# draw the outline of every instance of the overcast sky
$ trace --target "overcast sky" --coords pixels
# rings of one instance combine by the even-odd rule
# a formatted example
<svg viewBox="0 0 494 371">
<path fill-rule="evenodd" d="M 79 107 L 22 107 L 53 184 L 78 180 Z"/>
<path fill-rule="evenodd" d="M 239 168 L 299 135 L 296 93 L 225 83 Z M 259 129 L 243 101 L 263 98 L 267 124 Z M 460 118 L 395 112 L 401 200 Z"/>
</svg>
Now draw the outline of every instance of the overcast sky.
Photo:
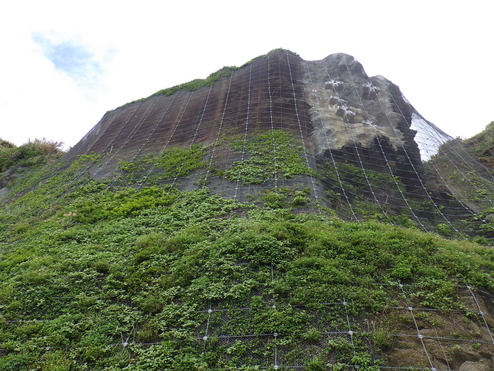
<svg viewBox="0 0 494 371">
<path fill-rule="evenodd" d="M 383 75 L 399 86 L 406 97 L 422 115 L 452 136 L 469 137 L 479 132 L 494 119 L 494 59 L 493 36 L 494 3 L 490 0 L 353 0 L 292 1 L 288 0 L 209 1 L 165 0 L 87 0 L 83 1 L 17 0 L 3 2 L 0 17 L 0 137 L 20 145 L 37 137 L 64 143 L 66 148 L 74 145 L 98 122 L 105 112 L 133 100 L 148 96 L 161 89 L 206 76 L 224 66 L 240 65 L 257 56 L 279 47 L 291 50 L 307 60 L 319 60 L 332 53 L 341 52 L 350 54 L 360 61 L 369 75 Z"/>
</svg>

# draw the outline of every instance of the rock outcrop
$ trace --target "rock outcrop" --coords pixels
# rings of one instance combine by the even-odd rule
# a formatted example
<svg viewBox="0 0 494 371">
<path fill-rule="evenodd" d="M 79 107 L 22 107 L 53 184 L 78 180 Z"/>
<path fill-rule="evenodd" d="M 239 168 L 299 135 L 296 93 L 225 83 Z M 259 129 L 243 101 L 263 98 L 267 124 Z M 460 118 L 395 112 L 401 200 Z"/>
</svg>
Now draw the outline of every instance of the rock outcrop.
<svg viewBox="0 0 494 371">
<path fill-rule="evenodd" d="M 170 95 L 160 95 L 125 105 L 107 113 L 101 120 L 68 154 L 68 158 L 73 158 L 77 155 L 91 153 L 101 154 L 103 159 L 90 170 L 97 178 L 113 175 L 119 161 L 132 159 L 152 153 L 158 153 L 174 146 L 207 145 L 216 141 L 219 135 L 234 135 L 260 130 L 282 129 L 291 131 L 303 141 L 312 159 L 327 156 L 330 150 L 337 159 L 350 161 L 361 167 L 389 171 L 389 164 L 394 164 L 392 171 L 411 185 L 415 184 L 421 164 L 419 148 L 414 140 L 415 132 L 410 128 L 414 109 L 403 97 L 398 87 L 382 76 L 368 77 L 361 64 L 351 56 L 344 54 L 333 54 L 320 61 L 306 61 L 291 52 L 279 50 L 257 59 L 210 86 L 205 86 L 193 91 L 182 90 Z M 309 165 L 315 167 L 314 159 Z"/>
<path fill-rule="evenodd" d="M 429 230 L 428 225 L 446 225 L 449 234 L 461 233 L 453 223 L 485 208 L 486 202 L 476 205 L 471 199 L 471 192 L 461 192 L 457 186 L 449 187 L 450 173 L 459 170 L 470 176 L 478 167 L 474 160 L 468 162 L 469 171 L 457 165 L 445 166 L 452 161 L 448 156 L 464 159 L 467 152 L 460 148 L 452 152 L 440 151 L 452 138 L 421 116 L 403 95 L 398 86 L 381 76 L 368 76 L 361 64 L 350 55 L 337 53 L 318 61 L 306 61 L 294 53 L 284 50 L 276 50 L 251 61 L 239 68 L 225 67 L 205 80 L 193 82 L 158 92 L 148 98 L 126 104 L 105 114 L 99 123 L 75 146 L 68 152 L 63 161 L 68 166 L 82 154 L 97 154 L 93 161 L 88 163 L 85 172 L 98 179 L 119 178 L 130 163 L 142 169 L 133 179 L 140 187 L 147 184 L 157 170 L 154 160 L 172 150 L 201 147 L 203 151 L 202 163 L 193 166 L 194 171 L 178 171 L 175 175 L 161 168 L 161 181 L 186 190 L 207 186 L 211 192 L 241 201 L 247 201 L 264 190 L 283 188 L 309 189 L 313 204 L 331 206 L 342 217 L 360 220 L 370 214 L 409 219 L 422 229 Z M 259 141 L 259 133 L 269 133 L 256 148 L 250 144 Z M 288 133 L 291 137 L 280 140 L 279 132 Z M 368 203 L 363 209 L 360 202 Z"/>
</svg>

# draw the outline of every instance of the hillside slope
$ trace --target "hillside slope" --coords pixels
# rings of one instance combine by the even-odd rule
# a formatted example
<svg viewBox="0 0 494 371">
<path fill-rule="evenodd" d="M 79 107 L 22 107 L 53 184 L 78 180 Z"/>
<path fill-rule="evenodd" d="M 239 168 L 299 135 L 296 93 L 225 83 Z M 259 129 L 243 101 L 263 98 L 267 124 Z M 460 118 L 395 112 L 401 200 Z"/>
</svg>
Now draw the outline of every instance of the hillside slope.
<svg viewBox="0 0 494 371">
<path fill-rule="evenodd" d="M 170 187 L 108 188 L 108 182 L 79 178 L 81 185 L 68 190 L 66 186 L 77 170 L 74 166 L 9 204 L 0 214 L 1 259 L 0 264 L 0 370 L 80 370 L 84 369 L 175 370 L 294 368 L 311 370 L 359 368 L 371 370 L 387 365 L 396 369 L 414 367 L 458 370 L 465 363 L 492 368 L 494 315 L 494 250 L 464 241 L 451 241 L 418 231 L 373 222 L 347 223 L 333 216 L 302 212 L 308 196 L 289 189 L 263 193 L 255 206 L 209 194 L 208 190 L 182 191 Z"/>
<path fill-rule="evenodd" d="M 490 244 L 494 235 L 494 175 L 466 151 L 469 144 L 453 139 L 422 117 L 403 96 L 398 87 L 382 77 L 368 77 L 360 64 L 349 55 L 336 54 L 319 61 L 305 61 L 290 51 L 275 50 L 242 66 L 222 69 L 210 77 L 170 88 L 110 111 L 81 141 L 58 161 L 43 161 L 8 182 L 0 211 L 0 370 L 222 370 L 297 369 L 308 370 L 378 369 L 494 370 L 494 251 Z M 14 168 L 9 161 L 2 173 Z"/>
<path fill-rule="evenodd" d="M 494 122 L 491 122 L 482 132 L 464 141 L 467 147 L 473 155 L 480 159 L 481 162 L 492 171 L 494 171 Z"/>
<path fill-rule="evenodd" d="M 278 49 L 250 61 L 240 67 L 224 67 L 203 80 L 195 80 L 157 93 L 107 112 L 98 124 L 67 153 L 59 164 L 46 173 L 45 177 L 67 168 L 81 156 L 91 156 L 83 171 L 96 179 L 107 180 L 113 185 L 149 186 L 158 182 L 186 190 L 200 189 L 205 186 L 214 194 L 244 202 L 254 199 L 265 189 L 294 188 L 300 192 L 308 192 L 307 210 L 314 211 L 327 206 L 347 221 L 361 221 L 374 218 L 460 238 L 478 235 L 488 238 L 494 237 L 489 222 L 483 216 L 486 210 L 494 205 L 490 192 L 494 178 L 466 149 L 462 143 L 448 147 L 449 151 L 439 152 L 452 138 L 421 116 L 402 94 L 398 86 L 381 76 L 368 77 L 362 65 L 351 56 L 340 53 L 331 55 L 319 61 L 306 61 L 290 51 Z M 466 180 L 452 184 L 452 178 Z"/>
</svg>

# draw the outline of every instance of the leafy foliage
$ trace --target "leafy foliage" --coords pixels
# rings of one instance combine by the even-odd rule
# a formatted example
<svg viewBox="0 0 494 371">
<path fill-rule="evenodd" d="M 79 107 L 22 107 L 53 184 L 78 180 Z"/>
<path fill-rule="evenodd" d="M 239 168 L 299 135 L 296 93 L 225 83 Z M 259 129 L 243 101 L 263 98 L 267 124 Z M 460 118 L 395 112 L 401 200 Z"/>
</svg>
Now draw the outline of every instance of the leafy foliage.
<svg viewBox="0 0 494 371">
<path fill-rule="evenodd" d="M 382 364 L 381 349 L 394 347 L 384 335 L 389 329 L 383 320 L 389 306 L 405 304 L 397 289 L 397 283 L 415 285 L 406 304 L 447 310 L 463 308 L 458 287 L 465 282 L 487 291 L 494 290 L 494 256 L 492 249 L 465 242 L 448 241 L 432 235 L 373 222 L 347 223 L 330 216 L 310 214 L 293 214 L 288 206 L 306 202 L 307 192 L 288 189 L 262 193 L 263 208 L 210 195 L 207 189 L 187 192 L 164 186 L 110 188 L 108 183 L 80 176 L 74 185 L 74 176 L 93 157 L 89 156 L 12 201 L 0 213 L 0 239 L 2 246 L 0 269 L 0 367 L 5 370 L 102 369 L 108 370 L 256 369 L 273 365 L 273 351 L 283 354 L 284 365 L 299 362 L 314 370 L 353 364 L 372 371 Z M 178 164 L 177 158 L 192 159 L 186 167 L 195 169 L 202 155 L 193 148 L 188 152 L 171 152 L 162 158 L 170 166 Z M 344 337 L 328 338 L 327 331 L 348 332 L 347 315 L 353 319 L 353 343 Z M 370 316 L 381 324 L 366 336 L 367 330 L 358 319 Z M 269 148 L 271 136 L 260 137 L 260 143 Z M 258 150 L 253 144 L 249 151 L 255 155 Z"/>
<path fill-rule="evenodd" d="M 195 79 L 190 81 L 186 83 L 181 84 L 168 88 L 163 89 L 156 92 L 149 97 L 136 100 L 126 104 L 125 106 L 138 102 L 143 101 L 155 96 L 160 96 L 162 95 L 169 96 L 179 91 L 194 91 L 205 86 L 210 86 L 214 84 L 222 78 L 226 77 L 230 77 L 234 72 L 247 66 L 253 63 L 265 55 L 260 55 L 245 63 L 241 67 L 231 66 L 225 66 L 215 72 L 210 74 L 207 78 L 203 79 Z M 271 54 L 277 52 L 285 52 L 284 49 L 279 48 L 271 50 L 268 54 Z M 296 53 L 290 52 L 289 53 L 299 56 Z"/>
<path fill-rule="evenodd" d="M 149 97 L 136 100 L 126 104 L 125 106 L 138 102 L 143 101 L 155 96 L 163 96 L 161 95 L 169 96 L 179 91 L 185 90 L 186 91 L 193 91 L 197 90 L 202 87 L 206 86 L 210 86 L 214 84 L 222 78 L 231 76 L 233 72 L 239 69 L 239 67 L 233 66 L 225 66 L 217 71 L 211 74 L 205 79 L 195 79 L 190 81 L 186 83 L 181 84 L 168 88 L 160 90 L 156 92 Z"/>
<path fill-rule="evenodd" d="M 370 371 L 398 363 L 395 350 L 412 346 L 402 334 L 428 328 L 460 335 L 471 342 L 456 346 L 452 367 L 459 353 L 486 352 L 487 342 L 479 342 L 478 328 L 486 325 L 467 299 L 466 284 L 481 298 L 494 291 L 494 253 L 491 247 L 464 241 L 455 241 L 397 226 L 415 227 L 410 215 L 402 212 L 404 206 L 390 201 L 385 213 L 369 200 L 371 187 L 380 200 L 397 200 L 405 189 L 398 177 L 366 169 L 366 183 L 358 180 L 364 176 L 362 170 L 348 162 L 322 169 L 318 176 L 326 183 L 332 209 L 319 208 L 319 214 L 302 212 L 313 206 L 310 190 L 293 185 L 267 189 L 272 180 L 314 174 L 307 168 L 300 142 L 290 132 L 275 130 L 222 140 L 210 146 L 172 147 L 160 154 L 120 163 L 116 178 L 101 180 L 90 178 L 88 169 L 102 157 L 97 154 L 82 155 L 69 164 L 55 164 L 57 170 L 48 174 L 46 167 L 16 180 L 0 212 L 0 370 L 156 370 L 257 369 L 298 366 L 308 370 L 343 369 L 353 367 Z M 191 192 L 180 188 L 176 178 L 203 175 L 213 150 L 230 154 L 236 159 L 222 170 L 211 169 L 210 177 L 249 185 L 264 184 L 264 189 L 246 204 L 214 195 L 205 187 Z M 407 203 L 417 216 L 438 213 L 430 199 L 409 198 Z M 351 209 L 368 222 L 349 223 L 334 215 L 345 216 L 347 204 L 341 202 L 344 187 Z M 24 148 L 17 164 L 35 159 L 39 149 L 32 146 Z M 484 221 L 492 217 L 493 209 L 486 206 L 477 216 Z M 435 228 L 445 236 L 451 233 L 451 226 L 438 222 Z M 408 358 L 407 367 L 425 367 L 418 358 Z M 4 154 L 19 150 L 15 146 L 0 142 Z M 412 316 L 406 308 L 427 308 Z M 492 225 L 483 223 L 487 236 Z"/>
<path fill-rule="evenodd" d="M 140 179 L 145 178 L 148 183 L 156 183 L 185 176 L 198 169 L 205 167 L 206 163 L 203 159 L 207 148 L 198 145 L 194 145 L 186 148 L 180 147 L 167 148 L 162 154 L 151 156 L 147 156 L 143 158 L 127 162 L 122 161 L 119 165 L 119 170 L 123 177 L 123 183 L 126 184 L 135 182 L 138 177 Z"/>
<path fill-rule="evenodd" d="M 273 130 L 269 132 L 258 132 L 252 135 L 247 139 L 240 138 L 231 142 L 231 148 L 239 154 L 243 152 L 246 159 L 235 161 L 232 165 L 225 173 L 226 180 L 234 181 L 239 181 L 245 184 L 262 184 L 277 178 L 282 179 L 292 177 L 296 175 L 313 173 L 302 159 L 303 151 L 301 145 L 290 132 L 279 130 Z"/>
<path fill-rule="evenodd" d="M 36 139 L 18 147 L 8 141 L 0 140 L 0 186 L 10 184 L 13 179 L 27 172 L 54 161 L 60 157 L 63 153 L 61 149 L 62 143 Z"/>
<path fill-rule="evenodd" d="M 471 153 L 478 158 L 492 170 L 494 170 L 494 122 L 490 122 L 482 132 L 464 141 L 464 142 Z"/>
</svg>

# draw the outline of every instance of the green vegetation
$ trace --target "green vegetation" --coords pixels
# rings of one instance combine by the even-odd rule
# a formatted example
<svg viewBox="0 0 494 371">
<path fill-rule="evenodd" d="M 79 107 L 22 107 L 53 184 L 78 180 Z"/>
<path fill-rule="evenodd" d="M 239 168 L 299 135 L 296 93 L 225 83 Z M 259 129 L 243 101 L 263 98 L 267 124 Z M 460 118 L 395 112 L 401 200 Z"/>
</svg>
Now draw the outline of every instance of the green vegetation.
<svg viewBox="0 0 494 371">
<path fill-rule="evenodd" d="M 292 177 L 296 175 L 311 174 L 312 170 L 308 168 L 303 158 L 303 148 L 291 132 L 280 130 L 273 130 L 268 132 L 257 132 L 251 135 L 247 139 L 239 138 L 231 142 L 231 147 L 238 156 L 243 152 L 245 159 L 234 161 L 230 168 L 225 171 L 225 178 L 231 181 L 239 181 L 244 184 L 261 184 L 272 181 L 276 178 L 280 179 L 284 179 Z"/>
<path fill-rule="evenodd" d="M 240 67 L 230 66 L 226 66 L 211 74 L 205 79 L 196 79 L 189 82 L 183 84 L 177 85 L 173 87 L 161 90 L 150 96 L 158 96 L 163 95 L 168 96 L 173 94 L 178 91 L 182 90 L 193 91 L 205 86 L 211 86 L 219 80 L 224 77 L 230 77 L 234 71 L 238 70 Z"/>
<path fill-rule="evenodd" d="M 466 165 L 460 163 L 468 160 L 457 159 L 455 164 L 449 147 L 453 144 L 449 142 L 442 147 L 442 151 L 423 165 L 425 173 L 423 180 L 430 191 L 428 195 L 422 192 L 414 193 L 408 191 L 398 176 L 369 169 L 363 170 L 354 164 L 342 162 L 332 163 L 321 161 L 318 165 L 320 178 L 324 183 L 331 210 L 344 219 L 374 220 L 410 228 L 421 228 L 425 225 L 427 229 L 446 237 L 464 238 L 470 236 L 480 242 L 494 237 L 494 228 L 490 195 L 494 194 L 494 189 L 492 181 L 481 176 L 474 169 L 478 164 L 473 163 Z M 465 205 L 478 212 L 473 217 L 457 216 L 447 210 L 465 210 Z M 448 188 L 444 182 L 445 178 L 453 187 Z M 456 195 L 452 196 L 451 189 L 455 189 Z M 443 212 L 448 213 L 448 218 L 444 218 Z M 450 157 L 445 156 L 446 150 Z M 464 178 L 468 174 L 468 180 Z"/>
<path fill-rule="evenodd" d="M 9 184 L 14 178 L 39 167 L 52 162 L 59 158 L 63 153 L 61 150 L 62 143 L 36 139 L 18 147 L 7 141 L 0 139 L 0 188 L 4 185 Z"/>
<path fill-rule="evenodd" d="M 181 90 L 193 91 L 205 86 L 210 86 L 214 84 L 222 78 L 226 77 L 230 77 L 234 72 L 251 64 L 257 60 L 263 57 L 265 55 L 261 55 L 245 63 L 241 67 L 231 66 L 225 66 L 215 72 L 210 74 L 206 79 L 195 79 L 189 82 L 161 90 L 151 95 L 151 97 L 156 96 L 164 95 L 169 96 Z M 280 48 L 272 50 L 267 54 L 269 54 L 280 51 L 284 51 L 285 50 Z"/>
<path fill-rule="evenodd" d="M 205 79 L 195 79 L 188 82 L 164 89 L 158 91 L 146 98 L 142 98 L 128 103 L 124 105 L 124 107 L 134 103 L 144 101 L 152 97 L 157 96 L 163 96 L 161 95 L 169 96 L 177 92 L 182 90 L 189 91 L 194 91 L 202 87 L 212 85 L 222 78 L 231 76 L 233 72 L 239 69 L 239 67 L 233 66 L 225 66 L 217 71 L 211 74 Z"/>
<path fill-rule="evenodd" d="M 455 192 L 454 201 L 459 202 L 474 211 L 475 215 L 462 221 L 469 226 L 472 235 L 476 234 L 483 238 L 494 238 L 494 215 L 492 211 L 494 188 L 493 173 L 479 163 L 477 159 L 481 160 L 487 165 L 491 164 L 494 159 L 493 153 L 488 148 L 492 142 L 491 136 L 494 125 L 489 125 L 484 132 L 473 138 L 466 141 L 467 145 L 457 139 L 445 143 L 440 147 L 439 152 L 428 161 L 424 165 L 428 187 L 442 193 L 451 195 L 451 191 Z M 473 155 L 472 157 L 465 150 L 469 145 Z M 484 153 L 484 158 L 479 154 Z"/>
<path fill-rule="evenodd" d="M 155 96 L 163 96 L 161 95 L 169 96 L 179 91 L 185 90 L 186 91 L 194 91 L 202 87 L 209 86 L 213 85 L 222 78 L 226 77 L 230 77 L 234 72 L 247 66 L 253 63 L 266 55 L 261 55 L 245 63 L 241 67 L 233 66 L 225 66 L 215 72 L 210 74 L 207 78 L 203 79 L 195 79 L 188 82 L 171 87 L 160 90 L 156 92 L 147 98 L 143 98 L 130 102 L 124 105 L 124 107 L 137 102 L 143 101 Z M 282 51 L 284 52 L 285 50 L 281 48 L 270 50 L 270 52 L 266 54 L 268 55 Z M 288 52 L 290 53 L 298 56 L 298 54 L 292 52 Z"/>
<path fill-rule="evenodd" d="M 121 161 L 118 169 L 121 175 L 124 184 L 134 183 L 138 179 L 145 177 L 148 184 L 157 184 L 178 177 L 183 177 L 198 169 L 205 167 L 206 163 L 204 159 L 206 148 L 198 145 L 194 145 L 189 147 L 174 147 L 166 149 L 161 155 L 153 155 L 127 162 Z"/>
<path fill-rule="evenodd" d="M 121 162 L 114 177 L 96 181 L 87 170 L 103 158 L 98 154 L 84 154 L 71 163 L 51 162 L 61 155 L 58 144 L 38 141 L 19 147 L 0 141 L 1 175 L 14 171 L 20 175 L 10 181 L 10 193 L 0 208 L 0 370 L 250 370 L 303 367 L 307 370 L 341 370 L 357 366 L 362 370 L 379 370 L 382 365 L 429 368 L 428 357 L 457 369 L 463 359 L 483 358 L 492 348 L 477 301 L 488 316 L 494 290 L 494 249 L 464 240 L 455 241 L 416 230 L 418 217 L 433 223 L 439 235 L 454 236 L 453 226 L 440 218 L 440 211 L 460 201 L 453 198 L 444 204 L 427 197 L 408 197 L 405 205 L 401 194 L 408 191 L 397 176 L 368 169 L 365 173 L 352 163 L 319 164 L 319 174 L 307 168 L 300 141 L 289 131 L 275 130 L 226 137 L 210 146 L 170 147 L 160 154 Z M 479 209 L 475 219 L 458 221 L 480 234 L 473 240 L 487 245 L 494 231 L 494 209 L 486 200 L 493 192 L 488 180 L 478 174 L 469 179 L 476 187 L 462 187 L 461 201 Z M 453 167 L 447 157 L 456 155 L 455 143 L 448 143 L 423 169 L 431 175 L 434 166 L 442 168 L 442 176 L 459 189 L 465 181 L 460 174 L 474 169 L 472 161 L 467 168 Z M 206 186 L 228 181 L 246 185 L 264 185 L 263 189 L 243 203 L 213 195 Z M 311 191 L 285 179 L 312 174 L 325 184 L 330 208 L 319 207 L 315 214 Z M 462 340 L 447 347 L 426 342 L 429 355 L 399 352 L 404 349 L 422 349 L 413 335 L 419 328 L 424 334 Z M 433 192 L 449 193 L 432 175 L 426 178 Z M 200 189 L 187 192 L 178 179 L 190 177 Z M 365 223 L 344 222 L 351 210 Z M 216 156 L 231 159 L 231 164 L 213 161 Z M 286 181 L 274 188 L 274 179 Z M 381 203 L 371 202 L 374 195 Z"/>
<path fill-rule="evenodd" d="M 326 193 L 332 209 L 336 211 L 339 215 L 347 219 L 351 217 L 349 203 L 356 216 L 360 219 L 372 219 L 408 227 L 416 227 L 417 225 L 403 200 L 403 195 L 407 192 L 399 177 L 366 168 L 365 175 L 361 168 L 351 163 L 338 162 L 334 167 L 333 163 L 321 162 L 319 166 L 319 175 L 326 186 Z M 372 201 L 374 197 L 381 201 L 381 206 Z"/>
<path fill-rule="evenodd" d="M 33 191 L 18 195 L 0 210 L 0 370 L 158 370 L 255 369 L 280 365 L 305 365 L 308 370 L 343 369 L 348 365 L 357 365 L 364 370 L 378 370 L 380 365 L 395 361 L 386 354 L 401 345 L 395 331 L 415 331 L 414 322 L 393 307 L 425 307 L 439 310 L 436 317 L 416 315 L 421 325 L 458 332 L 466 338 L 469 324 L 483 324 L 462 298 L 464 285 L 489 292 L 494 290 L 494 250 L 464 241 L 451 241 L 429 234 L 374 222 L 347 223 L 331 215 L 294 213 L 292 209 L 309 202 L 309 191 L 285 188 L 260 194 L 261 207 L 212 196 L 206 188 L 189 192 L 158 184 L 138 189 L 92 180 L 82 170 L 98 157 L 88 154 L 38 185 Z M 273 137 L 293 150 L 277 146 L 280 164 L 260 164 L 270 179 L 273 170 L 289 175 L 307 172 L 291 137 L 282 131 L 255 135 L 245 148 L 251 161 L 271 150 Z M 164 177 L 183 175 L 202 167 L 205 148 L 193 147 L 185 149 L 171 149 L 152 161 Z M 448 313 L 453 310 L 470 314 L 462 321 L 449 321 Z M 141 169 L 122 162 L 120 170 L 129 177 Z M 240 152 L 244 141 L 234 141 L 231 148 Z M 421 367 L 420 359 L 409 359 L 408 365 Z M 397 285 L 406 285 L 406 297 Z"/>
<path fill-rule="evenodd" d="M 233 182 L 239 182 L 245 185 L 254 184 L 265 184 L 275 179 L 287 179 L 299 175 L 313 174 L 312 170 L 308 168 L 303 157 L 303 149 L 299 140 L 289 131 L 277 130 L 266 132 L 255 132 L 246 138 L 242 136 L 229 137 L 211 146 L 194 145 L 190 147 L 175 147 L 166 149 L 162 154 L 149 156 L 120 163 L 118 169 L 120 176 L 119 183 L 126 185 L 137 183 L 145 177 L 147 185 L 169 183 L 176 178 L 186 176 L 197 170 L 205 169 L 214 146 L 216 151 L 227 152 L 234 158 L 245 158 L 234 162 L 224 170 L 212 169 L 212 176 L 218 176 Z M 307 201 L 299 197 L 298 201 L 301 205 Z M 276 161 L 271 160 L 276 157 Z"/>
<path fill-rule="evenodd" d="M 486 127 L 482 132 L 464 141 L 464 142 L 469 149 L 472 154 L 478 158 L 485 164 L 493 170 L 494 170 L 494 121 L 489 124 Z"/>
</svg>

